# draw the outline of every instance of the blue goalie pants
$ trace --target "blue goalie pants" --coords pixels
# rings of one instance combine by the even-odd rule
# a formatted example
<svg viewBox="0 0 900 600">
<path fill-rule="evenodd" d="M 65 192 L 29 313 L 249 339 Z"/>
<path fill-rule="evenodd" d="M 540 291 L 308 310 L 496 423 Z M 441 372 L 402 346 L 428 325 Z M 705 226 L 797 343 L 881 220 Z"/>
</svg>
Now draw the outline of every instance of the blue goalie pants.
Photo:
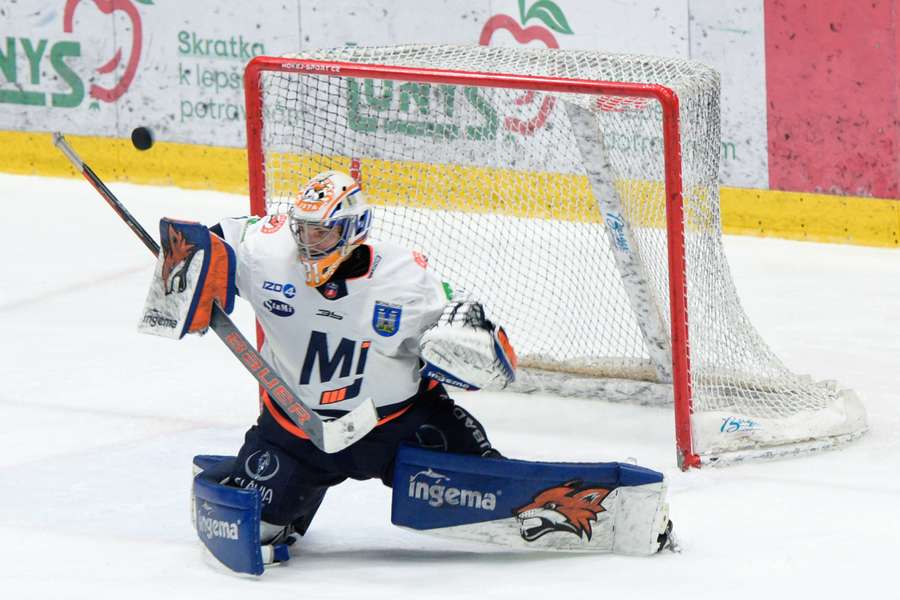
<svg viewBox="0 0 900 600">
<path fill-rule="evenodd" d="M 297 533 L 304 534 L 329 488 L 349 478 L 359 480 L 378 478 L 391 487 L 396 455 L 401 443 L 438 451 L 500 458 L 500 453 L 493 449 L 481 424 L 467 411 L 454 403 L 440 384 L 428 389 L 424 384 L 409 409 L 398 417 L 379 426 L 359 441 L 343 451 L 333 454 L 324 453 L 307 440 L 298 437 L 282 428 L 265 409 L 257 422 L 246 434 L 244 443 L 232 468 L 229 484 L 259 491 L 262 505 L 262 520 L 275 525 L 293 525 Z"/>
</svg>

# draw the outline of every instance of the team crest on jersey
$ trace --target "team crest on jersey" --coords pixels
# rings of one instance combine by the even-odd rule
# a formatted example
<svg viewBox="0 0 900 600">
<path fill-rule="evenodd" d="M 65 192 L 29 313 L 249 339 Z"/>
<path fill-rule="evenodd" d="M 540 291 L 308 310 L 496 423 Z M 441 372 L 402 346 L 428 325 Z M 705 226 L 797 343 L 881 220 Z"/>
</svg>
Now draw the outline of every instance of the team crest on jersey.
<svg viewBox="0 0 900 600">
<path fill-rule="evenodd" d="M 333 282 L 328 282 L 330 283 L 326 283 L 322 293 L 325 298 L 330 299 L 335 299 L 339 292 L 339 285 Z"/>
<path fill-rule="evenodd" d="M 383 302 L 375 302 L 372 325 L 377 334 L 386 337 L 394 336 L 399 329 L 402 310 L 400 306 Z"/>
<path fill-rule="evenodd" d="M 338 281 L 330 281 L 316 288 L 323 297 L 328 300 L 337 300 L 346 296 L 347 296 L 347 284 L 342 280 Z"/>
</svg>

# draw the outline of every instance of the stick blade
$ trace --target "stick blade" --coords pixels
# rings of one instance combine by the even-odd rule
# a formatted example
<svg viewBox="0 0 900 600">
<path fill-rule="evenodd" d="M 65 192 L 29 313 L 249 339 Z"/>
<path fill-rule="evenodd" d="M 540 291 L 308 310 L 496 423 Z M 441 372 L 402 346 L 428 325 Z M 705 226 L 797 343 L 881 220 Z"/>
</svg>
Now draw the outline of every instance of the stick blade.
<svg viewBox="0 0 900 600">
<path fill-rule="evenodd" d="M 378 419 L 377 411 L 371 398 L 367 398 L 364 402 L 341 418 L 323 423 L 322 440 L 323 444 L 318 447 L 327 453 L 336 453 L 348 447 L 366 435 L 377 425 Z"/>
</svg>

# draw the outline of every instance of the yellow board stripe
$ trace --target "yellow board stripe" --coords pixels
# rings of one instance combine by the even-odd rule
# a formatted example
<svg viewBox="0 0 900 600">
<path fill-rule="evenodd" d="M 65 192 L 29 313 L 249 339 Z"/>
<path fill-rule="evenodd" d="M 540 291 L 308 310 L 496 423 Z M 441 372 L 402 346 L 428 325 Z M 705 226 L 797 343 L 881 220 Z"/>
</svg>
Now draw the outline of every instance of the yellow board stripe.
<svg viewBox="0 0 900 600">
<path fill-rule="evenodd" d="M 534 173 L 503 169 L 427 163 L 407 161 L 402 162 L 373 159 L 361 160 L 364 191 L 369 202 L 378 205 L 396 205 L 430 209 L 493 213 L 520 217 L 601 222 L 600 214 L 589 188 L 586 177 L 551 173 Z M 310 177 L 325 170 L 350 171 L 351 158 L 340 156 L 289 155 L 276 153 L 267 158 L 268 169 L 277 183 L 269 192 L 278 200 L 289 201 Z M 557 190 L 566 190 L 568 197 L 563 203 Z M 498 189 L 504 189 L 504 196 L 497 195 Z"/>
<path fill-rule="evenodd" d="M 722 187 L 720 192 L 723 227 L 725 233 L 884 247 L 900 247 L 900 200 L 868 198 Z M 462 209 L 455 199 L 477 195 L 484 203 L 474 210 L 487 210 L 535 218 L 577 219 L 595 221 L 599 219 L 584 178 L 562 176 L 573 180 L 564 184 L 580 191 L 566 204 L 542 202 L 540 195 L 511 208 L 491 193 L 493 186 L 504 179 L 502 170 L 417 163 L 400 164 L 372 160 L 362 163 L 367 191 L 372 198 L 444 209 Z M 247 153 L 242 149 L 159 142 L 147 151 L 137 151 L 129 140 L 86 136 L 67 136 L 76 150 L 104 180 L 211 190 L 247 194 Z M 79 176 L 53 146 L 50 133 L 0 132 L 0 172 L 47 176 Z M 527 175 L 517 172 L 518 185 L 544 191 L 548 198 L 561 187 L 560 176 L 537 173 Z M 396 190 L 378 182 L 396 181 L 398 171 L 412 183 L 405 188 L 418 190 L 415 198 L 398 198 Z M 332 157 L 330 161 L 316 161 L 319 172 L 332 166 L 350 171 L 345 157 Z M 438 181 L 432 189 L 418 189 L 414 181 Z M 292 182 L 280 192 L 292 195 L 293 187 L 305 182 Z M 297 164 L 295 159 L 291 167 L 313 171 L 313 165 Z M 393 172 L 391 178 L 379 176 L 389 169 Z M 454 192 L 461 186 L 466 186 L 466 193 Z"/>
<path fill-rule="evenodd" d="M 121 181 L 150 185 L 171 185 L 185 188 L 211 190 L 246 194 L 248 188 L 246 151 L 242 149 L 171 143 L 157 143 L 148 151 L 136 150 L 129 139 L 67 135 L 66 138 L 78 153 L 104 181 Z M 16 174 L 50 176 L 80 176 L 60 152 L 53 146 L 51 134 L 0 131 L 0 171 Z"/>
<path fill-rule="evenodd" d="M 828 195 L 807 193 L 731 188 L 723 188 L 720 193 L 723 228 L 727 233 L 747 235 L 778 237 L 788 239 L 900 248 L 900 200 Z"/>
</svg>

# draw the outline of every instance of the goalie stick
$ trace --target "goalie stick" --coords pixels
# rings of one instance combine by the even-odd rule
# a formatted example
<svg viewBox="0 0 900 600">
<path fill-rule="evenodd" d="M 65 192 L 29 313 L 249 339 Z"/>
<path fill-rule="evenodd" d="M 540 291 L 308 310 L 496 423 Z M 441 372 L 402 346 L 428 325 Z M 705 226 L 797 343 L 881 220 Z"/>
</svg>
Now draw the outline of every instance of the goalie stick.
<svg viewBox="0 0 900 600">
<path fill-rule="evenodd" d="M 309 438 L 311 442 L 326 453 L 334 453 L 344 449 L 356 442 L 374 428 L 377 423 L 377 413 L 373 402 L 369 397 L 362 404 L 339 419 L 325 421 L 291 392 L 289 387 L 276 372 L 260 355 L 219 306 L 214 304 L 210 327 L 287 415 Z M 93 171 L 75 152 L 60 132 L 53 133 L 53 143 L 91 184 L 110 206 L 141 240 L 154 255 L 158 256 L 160 248 L 157 243 Z"/>
</svg>

